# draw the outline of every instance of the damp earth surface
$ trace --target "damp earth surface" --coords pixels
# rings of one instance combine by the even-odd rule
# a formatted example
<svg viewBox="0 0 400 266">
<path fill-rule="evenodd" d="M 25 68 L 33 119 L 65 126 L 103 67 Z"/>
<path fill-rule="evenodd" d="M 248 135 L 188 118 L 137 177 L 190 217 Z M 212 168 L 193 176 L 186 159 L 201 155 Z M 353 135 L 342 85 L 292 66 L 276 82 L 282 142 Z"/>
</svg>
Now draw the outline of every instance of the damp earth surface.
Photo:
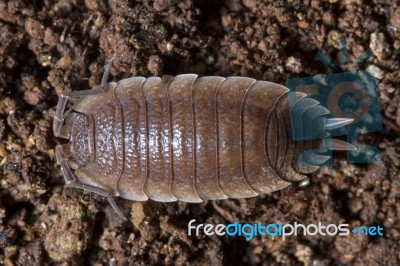
<svg viewBox="0 0 400 266">
<path fill-rule="evenodd" d="M 397 1 L 327 0 L 291 1 L 221 0 L 214 1 L 188 0 L 181 1 L 171 0 L 137 1 L 117 0 L 104 1 L 96 0 L 39 1 L 0 0 L 0 264 L 9 266 L 16 265 L 265 265 L 273 264 L 318 265 L 342 264 L 400 265 L 400 90 L 400 7 Z M 343 71 L 367 70 L 377 79 L 384 130 L 359 136 L 359 142 L 378 147 L 381 152 L 381 162 L 373 164 L 348 164 L 344 153 L 334 153 L 333 167 L 311 174 L 311 184 L 305 188 L 294 186 L 279 192 L 250 199 L 209 201 L 200 204 L 117 201 L 124 211 L 130 214 L 128 222 L 121 221 L 104 198 L 66 187 L 55 159 L 54 148 L 62 140 L 54 138 L 51 127 L 58 95 L 67 91 L 89 89 L 100 83 L 106 59 L 114 57 L 109 80 L 115 81 L 133 76 L 154 76 L 194 73 L 199 75 L 242 76 L 285 84 L 287 79 L 323 74 L 330 74 L 335 72 L 314 58 L 318 50 L 336 63 L 340 62 L 338 41 L 344 37 L 347 41 L 347 60 L 342 67 Z M 381 225 L 384 229 L 384 236 L 302 236 L 290 237 L 284 241 L 278 237 L 256 237 L 249 242 L 243 237 L 188 235 L 186 226 L 192 218 L 198 223 L 226 224 L 235 222 L 248 223 L 316 223 L 334 224 L 347 223 L 351 227 Z M 369 48 L 373 56 L 359 65 L 352 65 Z"/>
</svg>

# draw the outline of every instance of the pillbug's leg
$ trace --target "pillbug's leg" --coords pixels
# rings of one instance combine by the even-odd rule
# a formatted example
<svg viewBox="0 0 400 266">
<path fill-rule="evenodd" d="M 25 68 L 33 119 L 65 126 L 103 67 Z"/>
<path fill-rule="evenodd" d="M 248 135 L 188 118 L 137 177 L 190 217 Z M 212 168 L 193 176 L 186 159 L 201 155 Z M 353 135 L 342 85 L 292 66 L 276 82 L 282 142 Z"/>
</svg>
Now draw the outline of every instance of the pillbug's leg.
<svg viewBox="0 0 400 266">
<path fill-rule="evenodd" d="M 74 179 L 67 162 L 68 158 L 67 152 L 66 151 L 66 147 L 68 144 L 64 145 L 57 145 L 55 149 L 56 161 L 61 167 L 61 171 L 63 175 L 64 179 L 67 184 L 74 181 Z"/>
<path fill-rule="evenodd" d="M 71 187 L 84 190 L 90 192 L 97 194 L 101 196 L 106 197 L 109 203 L 115 212 L 124 220 L 128 220 L 116 203 L 113 198 L 108 191 L 89 185 L 78 182 L 73 179 L 72 181 L 67 181 L 66 184 L 70 187 Z M 70 170 L 68 171 L 72 174 Z"/>
<path fill-rule="evenodd" d="M 123 213 L 117 205 L 112 197 L 109 192 L 103 189 L 93 186 L 81 183 L 75 179 L 73 174 L 67 162 L 68 158 L 66 154 L 67 145 L 57 145 L 55 150 L 56 158 L 57 163 L 59 164 L 67 186 L 75 188 L 80 189 L 100 195 L 107 198 L 111 206 L 114 210 L 123 220 L 128 220 Z"/>
<path fill-rule="evenodd" d="M 120 218 L 126 221 L 128 220 L 116 203 L 111 195 L 108 195 L 107 198 L 109 203 L 113 209 L 118 215 Z"/>
<path fill-rule="evenodd" d="M 69 134 L 67 130 L 63 125 L 64 121 L 64 112 L 66 105 L 68 101 L 68 97 L 63 94 L 61 94 L 57 105 L 56 111 L 53 122 L 53 131 L 55 136 L 58 137 L 69 139 Z"/>
<path fill-rule="evenodd" d="M 63 126 L 64 120 L 70 111 L 72 111 L 73 107 L 65 112 L 66 106 L 70 97 L 77 97 L 77 98 L 85 96 L 89 96 L 103 93 L 106 85 L 112 62 L 113 58 L 106 63 L 104 71 L 100 85 L 91 90 L 75 91 L 64 93 L 60 95 L 56 110 L 55 116 L 53 122 L 53 131 L 56 137 L 59 137 L 69 139 L 69 132 L 68 128 Z"/>
<path fill-rule="evenodd" d="M 112 62 L 114 59 L 114 55 L 106 64 L 104 70 L 104 71 L 101 82 L 100 87 L 100 88 L 104 89 L 108 79 L 109 73 L 111 68 Z"/>
</svg>

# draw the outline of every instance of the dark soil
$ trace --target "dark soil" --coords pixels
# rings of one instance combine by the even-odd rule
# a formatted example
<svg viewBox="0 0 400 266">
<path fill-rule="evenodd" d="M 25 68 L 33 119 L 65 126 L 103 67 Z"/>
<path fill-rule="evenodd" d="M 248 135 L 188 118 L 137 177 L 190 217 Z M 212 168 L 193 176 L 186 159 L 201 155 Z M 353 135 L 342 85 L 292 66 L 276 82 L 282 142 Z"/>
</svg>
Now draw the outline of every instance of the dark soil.
<svg viewBox="0 0 400 266">
<path fill-rule="evenodd" d="M 291 1 L 221 0 L 210 1 L 144 0 L 88 0 L 46 1 L 0 0 L 0 265 L 147 265 L 151 264 L 184 265 L 244 265 L 294 264 L 317 265 L 343 264 L 370 265 L 400 265 L 400 89 L 400 10 L 397 1 L 327 0 Z M 131 221 L 123 223 L 101 197 L 65 187 L 60 168 L 55 164 L 54 148 L 58 141 L 53 135 L 51 126 L 59 93 L 87 89 L 99 84 L 106 59 L 114 58 L 109 80 L 117 80 L 135 75 L 148 76 L 168 74 L 195 73 L 200 75 L 245 76 L 285 84 L 286 79 L 334 72 L 313 58 L 319 50 L 338 63 L 338 40 L 345 37 L 348 43 L 348 62 L 343 68 L 349 72 L 374 66 L 378 82 L 384 130 L 364 136 L 361 141 L 381 148 L 382 158 L 380 164 L 348 165 L 340 152 L 335 157 L 333 168 L 311 175 L 311 185 L 303 189 L 294 186 L 280 192 L 245 200 L 228 200 L 198 204 L 117 201 L 127 214 L 132 209 Z M 350 224 L 350 228 L 362 225 L 381 225 L 384 229 L 384 236 L 371 237 L 363 236 L 297 236 L 284 241 L 276 237 L 256 237 L 248 243 L 243 237 L 187 236 L 187 222 L 194 218 L 199 223 L 261 222 L 265 223 L 288 222 Z M 355 68 L 351 64 L 370 47 L 374 56 Z"/>
</svg>

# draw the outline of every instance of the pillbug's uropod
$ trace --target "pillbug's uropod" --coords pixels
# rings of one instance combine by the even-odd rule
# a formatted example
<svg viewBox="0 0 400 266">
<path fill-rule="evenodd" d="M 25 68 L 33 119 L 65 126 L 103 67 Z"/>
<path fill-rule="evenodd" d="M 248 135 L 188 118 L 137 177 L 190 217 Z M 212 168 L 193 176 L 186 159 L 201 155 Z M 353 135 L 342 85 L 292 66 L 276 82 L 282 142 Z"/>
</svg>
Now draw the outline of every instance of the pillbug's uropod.
<svg viewBox="0 0 400 266">
<path fill-rule="evenodd" d="M 328 159 L 325 155 L 310 153 L 302 158 L 303 163 L 299 164 L 299 157 L 305 150 L 336 149 L 348 149 L 347 143 L 338 141 L 326 142 L 322 139 L 294 142 L 292 135 L 289 110 L 305 114 L 310 113 L 306 122 L 317 121 L 326 131 L 350 123 L 351 119 L 327 119 L 329 112 L 317 102 L 308 98 L 304 94 L 296 93 L 298 100 L 293 106 L 288 103 L 289 90 L 278 84 L 241 77 L 226 78 L 213 76 L 199 78 L 193 74 L 145 78 L 134 77 L 115 82 L 107 83 L 110 62 L 106 68 L 101 85 L 95 89 L 65 93 L 60 96 L 53 125 L 54 136 L 70 139 L 70 143 L 56 146 L 56 156 L 67 185 L 99 194 L 107 197 L 111 205 L 120 216 L 124 217 L 112 198 L 118 196 L 126 199 L 138 201 L 152 200 L 166 202 L 179 200 L 187 202 L 200 202 L 204 199 L 248 198 L 282 189 L 295 182 L 305 185 L 308 181 L 306 174 L 316 170 L 320 164 Z M 69 111 L 64 113 L 69 96 L 80 98 Z"/>
</svg>

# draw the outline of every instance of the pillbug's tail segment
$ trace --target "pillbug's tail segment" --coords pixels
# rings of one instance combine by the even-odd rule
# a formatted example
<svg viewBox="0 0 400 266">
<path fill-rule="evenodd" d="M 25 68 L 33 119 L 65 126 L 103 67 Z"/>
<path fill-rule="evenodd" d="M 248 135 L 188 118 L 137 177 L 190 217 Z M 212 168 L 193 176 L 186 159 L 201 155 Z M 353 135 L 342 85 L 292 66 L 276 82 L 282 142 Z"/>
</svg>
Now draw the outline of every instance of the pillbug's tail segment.
<svg viewBox="0 0 400 266">
<path fill-rule="evenodd" d="M 292 166 L 295 171 L 299 173 L 306 174 L 313 172 L 329 161 L 331 157 L 323 141 L 330 136 L 329 132 L 326 128 L 326 122 L 330 113 L 327 109 L 321 106 L 319 102 L 313 99 L 309 98 L 303 93 L 289 93 L 287 99 L 289 107 L 290 122 L 291 126 L 290 129 L 292 136 L 291 140 L 295 141 L 295 155 L 292 160 Z"/>
<path fill-rule="evenodd" d="M 328 118 L 327 117 L 330 113 L 327 109 L 320 105 L 318 101 L 311 98 L 308 98 L 304 93 L 289 93 L 287 97 L 289 108 L 290 121 L 291 125 L 292 139 L 296 141 L 301 141 L 325 138 L 329 136 L 329 131 L 326 130 L 325 125 Z"/>
<path fill-rule="evenodd" d="M 307 179 L 307 174 L 315 171 L 331 160 L 331 150 L 352 150 L 356 148 L 345 142 L 330 138 L 330 130 L 352 123 L 352 119 L 332 118 L 328 118 L 331 113 L 316 100 L 308 98 L 306 94 L 298 92 L 291 92 L 280 99 L 270 116 L 268 124 L 273 124 L 277 126 L 278 141 L 274 150 L 272 152 L 270 147 L 266 147 L 267 156 L 271 165 L 276 171 L 282 179 L 292 182 L 296 182 Z M 265 136 L 268 138 L 268 128 Z"/>
<path fill-rule="evenodd" d="M 290 100 L 289 100 L 291 93 L 289 93 L 280 98 L 269 117 L 268 125 L 274 124 L 273 121 L 276 120 L 277 133 L 276 144 L 274 148 L 273 144 L 274 142 L 268 135 L 269 129 L 274 127 L 268 126 L 266 137 L 268 138 L 266 150 L 271 166 L 283 180 L 291 182 L 297 182 L 308 178 L 307 177 L 304 171 L 299 171 L 297 164 L 297 159 L 304 150 L 304 142 L 295 141 L 293 137 L 291 121 Z M 293 105 L 300 114 L 305 110 L 306 110 L 305 105 L 293 102 Z M 304 94 L 295 92 L 295 95 L 298 102 L 303 101 L 306 99 Z M 314 106 L 319 103 L 315 101 L 306 101 L 307 106 Z M 296 118 L 297 119 L 301 119 L 301 115 Z"/>
<path fill-rule="evenodd" d="M 292 166 L 298 173 L 307 174 L 315 171 L 330 161 L 332 157 L 331 150 L 354 150 L 355 147 L 343 141 L 331 138 L 330 131 L 351 123 L 354 120 L 346 118 L 329 118 L 330 112 L 317 101 L 308 97 L 302 93 L 289 93 L 287 99 L 289 107 L 289 111 L 291 127 L 292 140 L 295 140 L 295 147 L 303 147 L 295 151 L 296 156 L 292 159 Z"/>
</svg>

